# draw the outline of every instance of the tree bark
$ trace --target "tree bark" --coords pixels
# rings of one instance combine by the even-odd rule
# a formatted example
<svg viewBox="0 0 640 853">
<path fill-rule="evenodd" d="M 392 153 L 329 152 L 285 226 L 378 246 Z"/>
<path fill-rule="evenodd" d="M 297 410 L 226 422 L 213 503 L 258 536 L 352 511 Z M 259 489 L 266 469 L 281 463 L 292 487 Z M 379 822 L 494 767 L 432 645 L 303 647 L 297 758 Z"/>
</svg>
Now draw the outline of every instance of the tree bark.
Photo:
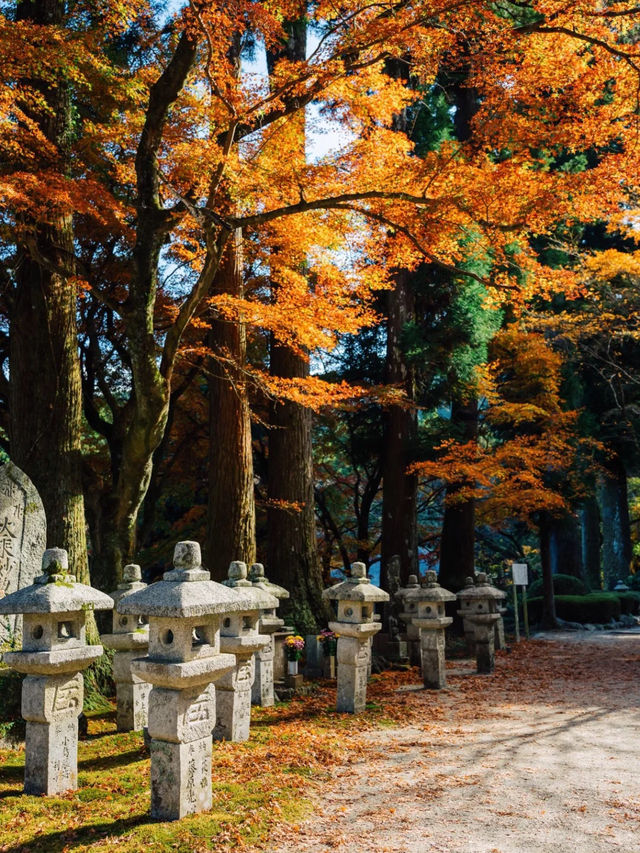
<svg viewBox="0 0 640 853">
<path fill-rule="evenodd" d="M 596 496 L 591 496 L 583 504 L 581 511 L 582 552 L 586 578 L 590 589 L 597 590 L 602 589 L 600 552 L 602 540 L 600 526 L 600 512 Z"/>
<path fill-rule="evenodd" d="M 555 601 L 553 585 L 553 577 L 551 559 L 551 534 L 552 528 L 551 517 L 543 513 L 538 523 L 539 531 L 540 553 L 543 582 L 543 604 L 542 625 L 543 629 L 553 629 L 558 627 L 555 606 Z"/>
<path fill-rule="evenodd" d="M 315 634 L 319 623 L 330 616 L 329 608 L 322 598 L 323 580 L 317 549 L 314 498 L 312 443 L 312 412 L 301 405 L 287 401 L 276 401 L 271 409 L 268 468 L 268 499 L 267 519 L 268 535 L 267 560 L 270 576 L 291 592 L 291 599 L 282 601 L 282 613 L 294 623 L 298 630 Z M 273 341 L 271 349 L 270 366 L 272 375 L 289 378 L 305 378 L 310 375 L 308 359 Z"/>
<path fill-rule="evenodd" d="M 318 555 L 315 514 L 312 439 L 312 412 L 295 402 L 280 400 L 271 405 L 268 458 L 267 561 L 270 576 L 290 591 L 290 599 L 282 601 L 281 611 L 302 633 L 316 633 L 320 624 L 331 616 L 330 608 L 322 598 L 323 578 Z M 293 351 L 272 336 L 270 352 L 270 372 L 272 376 L 285 379 L 307 378 L 310 374 L 308 357 Z M 278 60 L 302 61 L 306 58 L 307 28 L 305 19 L 285 23 L 286 38 L 276 50 L 267 52 L 268 73 L 272 75 Z M 287 153 L 305 168 L 305 119 L 303 114 L 293 119 L 299 123 L 298 148 Z"/>
<path fill-rule="evenodd" d="M 475 501 L 472 499 L 461 501 L 456 500 L 456 496 L 465 484 L 452 483 L 447 487 L 440 547 L 439 581 L 444 587 L 453 591 L 458 591 L 464 587 L 466 577 L 474 577 L 475 569 Z M 451 415 L 452 426 L 461 430 L 461 442 L 465 443 L 476 439 L 478 430 L 478 409 L 476 400 L 465 401 L 453 399 Z"/>
<path fill-rule="evenodd" d="M 69 213 L 53 216 L 49 222 L 25 223 L 26 238 L 18 248 L 16 283 L 10 319 L 10 422 L 12 459 L 32 480 L 42 499 L 47 519 L 47 541 L 49 546 L 63 547 L 69 552 L 70 566 L 80 581 L 89 582 L 81 464 L 82 413 L 81 381 L 76 324 L 76 290 L 70 280 L 74 273 L 73 217 Z M 39 89 L 49 109 L 32 115 L 48 140 L 55 145 L 57 159 L 49 165 L 65 173 L 69 162 L 68 141 L 71 130 L 71 103 L 68 85 L 62 79 L 55 85 L 32 79 L 31 85 Z M 34 0 L 18 5 L 18 18 L 44 26 L 63 24 L 65 6 L 58 0 Z"/>
<path fill-rule="evenodd" d="M 256 559 L 254 486 L 250 413 L 244 370 L 246 355 L 246 332 L 244 324 L 240 321 L 219 318 L 212 321 L 209 341 L 213 355 L 210 366 L 209 387 L 210 438 L 209 453 L 209 496 L 207 550 L 207 566 L 216 580 L 226 579 L 230 561 L 239 560 L 251 564 Z M 240 230 L 236 230 L 229 242 L 214 283 L 213 294 L 225 293 L 238 297 L 243 296 L 242 237 Z"/>
<path fill-rule="evenodd" d="M 554 517 L 551 522 L 551 546 L 552 568 L 554 573 L 568 574 L 586 581 L 582 561 L 582 552 L 581 531 L 578 518 L 570 513 L 561 517 Z"/>
<path fill-rule="evenodd" d="M 602 555 L 605 589 L 611 589 L 618 580 L 625 580 L 629 574 L 632 557 L 632 550 L 628 500 L 627 475 L 621 456 L 617 455 L 608 462 L 606 475 L 601 479 L 598 496 L 602 520 L 602 532 L 603 536 Z"/>
<path fill-rule="evenodd" d="M 415 398 L 414 379 L 413 372 L 406 363 L 402 345 L 402 335 L 407 323 L 415 317 L 415 300 L 409 271 L 403 270 L 396 275 L 396 287 L 388 293 L 386 383 L 402 388 L 407 394 L 409 406 L 389 406 L 384 417 L 385 421 L 382 466 L 383 494 L 381 563 L 381 585 L 387 589 L 388 582 L 386 569 L 391 558 L 397 554 L 400 558 L 400 579 L 402 585 L 406 584 L 409 574 L 418 574 L 417 542 L 417 475 L 407 473 L 407 468 L 414 459 L 417 424 L 416 412 L 411 403 Z"/>
</svg>

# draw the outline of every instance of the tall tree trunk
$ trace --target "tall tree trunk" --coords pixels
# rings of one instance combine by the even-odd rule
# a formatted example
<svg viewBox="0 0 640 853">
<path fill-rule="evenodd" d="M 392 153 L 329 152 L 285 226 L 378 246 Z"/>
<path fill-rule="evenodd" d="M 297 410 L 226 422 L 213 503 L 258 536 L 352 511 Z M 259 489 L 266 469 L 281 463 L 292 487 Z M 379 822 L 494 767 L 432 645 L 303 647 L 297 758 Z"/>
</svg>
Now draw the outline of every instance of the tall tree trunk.
<svg viewBox="0 0 640 853">
<path fill-rule="evenodd" d="M 209 389 L 210 434 L 209 455 L 209 496 L 207 550 L 207 565 L 214 579 L 226 579 L 229 562 L 240 559 L 250 565 L 256 557 L 254 485 L 250 412 L 244 370 L 246 358 L 246 331 L 243 322 L 218 318 L 211 323 L 210 347 L 214 354 L 210 364 Z M 229 241 L 213 287 L 214 294 L 228 294 L 238 297 L 243 295 L 242 233 L 236 230 Z"/>
<path fill-rule="evenodd" d="M 312 440 L 312 414 L 310 410 L 290 401 L 276 401 L 271 408 L 268 457 L 267 562 L 270 575 L 290 591 L 291 599 L 282 601 L 282 612 L 304 633 L 316 633 L 319 624 L 331 616 L 330 608 L 322 598 L 323 580 L 318 554 L 315 515 Z M 273 336 L 270 351 L 270 372 L 272 376 L 286 379 L 307 378 L 310 374 L 308 357 L 294 352 Z M 286 38 L 278 48 L 267 54 L 268 71 L 272 75 L 278 60 L 304 61 L 306 57 L 307 25 L 304 19 L 285 23 Z M 304 114 L 294 119 L 299 131 L 294 140 L 294 149 L 285 153 L 305 168 L 305 135 Z M 273 289 L 277 293 L 277 281 Z"/>
<path fill-rule="evenodd" d="M 617 455 L 608 462 L 606 475 L 601 479 L 598 496 L 602 520 L 603 545 L 602 550 L 603 568 L 605 589 L 611 589 L 618 580 L 625 580 L 629 574 L 632 557 L 632 550 L 628 501 L 627 474 L 622 459 Z"/>
<path fill-rule="evenodd" d="M 12 459 L 30 477 L 41 496 L 46 514 L 48 545 L 62 547 L 68 551 L 72 570 L 81 581 L 89 581 L 81 467 L 82 399 L 76 324 L 76 291 L 70 280 L 74 273 L 73 223 L 71 213 L 54 216 L 48 223 L 27 223 L 31 236 L 19 247 L 15 290 L 10 320 L 10 418 Z M 55 147 L 57 158 L 50 166 L 64 173 L 68 164 L 68 141 L 71 131 L 71 104 L 69 88 L 62 79 L 55 85 L 30 81 L 40 90 L 48 109 L 33 115 L 44 135 Z M 56 0 L 34 0 L 18 4 L 17 17 L 43 26 L 63 24 L 65 4 Z"/>
<path fill-rule="evenodd" d="M 602 589 L 600 552 L 602 540 L 600 526 L 600 512 L 596 496 L 590 496 L 583 504 L 581 511 L 582 551 L 586 577 L 589 587 L 594 590 Z"/>
<path fill-rule="evenodd" d="M 553 585 L 553 577 L 551 561 L 551 534 L 552 528 L 551 517 L 545 513 L 541 513 L 541 517 L 538 524 L 539 530 L 540 553 L 543 581 L 543 603 L 542 628 L 551 629 L 558 627 L 555 606 L 555 601 Z"/>
<path fill-rule="evenodd" d="M 561 517 L 554 517 L 551 521 L 551 541 L 552 571 L 571 575 L 586 581 L 583 570 L 581 531 L 578 518 L 572 514 L 567 514 Z"/>
<path fill-rule="evenodd" d="M 471 499 L 462 501 L 456 500 L 456 496 L 466 484 L 451 483 L 447 488 L 440 548 L 439 582 L 446 588 L 456 592 L 463 588 L 466 577 L 473 577 L 475 572 L 475 501 Z M 476 439 L 478 430 L 478 409 L 476 400 L 464 401 L 454 399 L 452 406 L 451 419 L 454 429 L 460 430 L 460 440 L 465 443 Z"/>
<path fill-rule="evenodd" d="M 270 575 L 291 592 L 291 599 L 282 601 L 282 610 L 302 632 L 315 634 L 319 622 L 330 615 L 327 605 L 322 599 L 323 579 L 317 551 L 314 498 L 312 443 L 312 416 L 311 411 L 293 402 L 277 401 L 272 406 L 270 421 L 268 471 L 268 505 L 267 516 L 268 536 L 267 557 Z M 272 342 L 270 362 L 272 376 L 303 379 L 309 375 L 308 359 L 298 355 L 285 346 Z"/>
<path fill-rule="evenodd" d="M 383 489 L 381 566 L 381 583 L 384 588 L 388 587 L 387 567 L 394 554 L 400 557 L 400 578 L 403 586 L 409 575 L 418 573 L 417 537 L 417 475 L 407 473 L 407 468 L 414 459 L 417 424 L 416 408 L 404 406 L 389 406 L 385 414 L 385 422 L 382 467 Z M 415 298 L 411 282 L 411 273 L 402 269 L 396 276 L 396 287 L 387 294 L 388 311 L 387 330 L 386 383 L 399 386 L 405 391 L 410 402 L 415 399 L 414 376 L 405 359 L 402 344 L 402 334 L 407 324 L 415 317 Z"/>
</svg>

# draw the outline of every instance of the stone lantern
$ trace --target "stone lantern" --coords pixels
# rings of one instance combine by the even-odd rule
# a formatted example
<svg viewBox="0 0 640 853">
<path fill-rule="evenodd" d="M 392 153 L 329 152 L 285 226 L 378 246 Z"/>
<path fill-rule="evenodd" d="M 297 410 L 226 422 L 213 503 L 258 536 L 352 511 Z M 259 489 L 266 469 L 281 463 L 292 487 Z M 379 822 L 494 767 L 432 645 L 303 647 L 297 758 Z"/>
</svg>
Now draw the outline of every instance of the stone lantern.
<svg viewBox="0 0 640 853">
<path fill-rule="evenodd" d="M 279 601 L 276 597 L 247 579 L 247 568 L 245 562 L 235 561 L 229 565 L 228 579 L 224 584 L 243 596 L 245 604 L 242 610 L 228 615 L 222 620 L 220 641 L 221 651 L 235 654 L 236 666 L 217 683 L 216 722 L 212 737 L 217 740 L 245 741 L 249 738 L 251 706 L 251 692 L 255 673 L 254 654 L 270 643 L 271 637 L 260 633 L 261 611 L 267 611 L 274 616 Z"/>
<path fill-rule="evenodd" d="M 134 659 L 146 654 L 148 649 L 149 629 L 142 617 L 118 614 L 114 609 L 112 624 L 112 633 L 102 634 L 100 638 L 106 647 L 115 650 L 113 665 L 113 675 L 116 686 L 117 708 L 117 731 L 135 731 L 143 729 L 147 724 L 148 697 L 151 685 L 132 673 L 131 664 Z M 117 608 L 118 602 L 124 597 L 132 593 L 146 588 L 146 584 L 141 581 L 141 567 L 132 563 L 123 568 L 123 581 L 111 595 Z"/>
<path fill-rule="evenodd" d="M 211 772 L 212 730 L 215 724 L 215 683 L 235 667 L 235 655 L 220 652 L 220 620 L 232 613 L 246 609 L 249 604 L 240 593 L 210 580 L 210 573 L 202 568 L 199 543 L 186 541 L 177 543 L 174 553 L 174 569 L 165 573 L 163 580 L 121 598 L 116 609 L 120 615 L 145 616 L 149 619 L 149 656 L 132 661 L 132 674 L 153 685 L 149 697 L 148 724 L 151 758 L 151 817 L 163 820 L 179 819 L 187 814 L 208 810 L 212 803 Z"/>
<path fill-rule="evenodd" d="M 284 628 L 284 621 L 277 616 L 275 608 L 268 608 L 260 612 L 259 633 L 268 636 L 269 642 L 256 652 L 254 657 L 255 671 L 251 698 L 252 704 L 268 707 L 273 706 L 275 700 L 274 689 L 274 653 L 275 647 L 274 636 Z M 255 563 L 250 567 L 249 578 L 253 585 L 265 591 L 274 596 L 279 600 L 289 598 L 289 592 L 284 588 L 271 582 L 265 577 L 264 566 L 259 563 Z"/>
<path fill-rule="evenodd" d="M 329 628 L 338 635 L 337 652 L 338 669 L 337 684 L 337 708 L 338 712 L 358 713 L 365 709 L 369 657 L 370 653 L 369 642 L 371 637 L 381 630 L 381 624 L 374 621 L 374 603 L 390 601 L 388 593 L 371 584 L 366 574 L 366 567 L 364 563 L 356 562 L 351 566 L 351 576 L 344 581 L 324 590 L 323 597 L 337 602 L 337 620 L 329 623 Z"/>
<path fill-rule="evenodd" d="M 452 618 L 445 615 L 445 602 L 456 600 L 456 595 L 438 585 L 436 571 L 427 571 L 425 585 L 408 590 L 405 596 L 405 608 L 408 613 L 412 613 L 412 623 L 420 631 L 421 663 L 424 686 L 433 689 L 440 689 L 446 686 L 445 651 L 445 628 L 453 622 Z"/>
<path fill-rule="evenodd" d="M 103 654 L 102 645 L 86 645 L 86 613 L 92 610 L 113 608 L 113 602 L 110 597 L 84 584 L 76 583 L 75 576 L 68 573 L 68 556 L 65 550 L 56 548 L 44 551 L 42 563 L 43 572 L 34 583 L 0 599 L 0 614 L 24 614 L 22 651 L 4 653 L 4 660 L 7 665 L 26 675 L 22 688 L 22 715 L 26 722 L 24 789 L 26 793 L 54 795 L 77 787 L 77 761 L 78 717 L 82 711 L 84 692 L 82 671 Z"/>
<path fill-rule="evenodd" d="M 409 657 L 412 664 L 416 664 L 420 662 L 420 633 L 419 629 L 413 622 L 413 617 L 417 615 L 417 604 L 415 600 L 407 601 L 406 596 L 410 591 L 421 588 L 417 576 L 412 574 L 408 578 L 407 586 L 399 588 L 394 596 L 399 602 L 402 609 L 399 616 L 406 626 L 406 635 L 409 648 Z"/>
<path fill-rule="evenodd" d="M 460 606 L 458 614 L 468 621 L 474 627 L 474 639 L 478 673 L 492 673 L 495 663 L 495 626 L 501 615 L 498 603 L 506 597 L 505 593 L 488 584 L 486 573 L 478 573 L 476 584 L 470 584 L 468 578 L 466 587 L 457 594 Z"/>
</svg>

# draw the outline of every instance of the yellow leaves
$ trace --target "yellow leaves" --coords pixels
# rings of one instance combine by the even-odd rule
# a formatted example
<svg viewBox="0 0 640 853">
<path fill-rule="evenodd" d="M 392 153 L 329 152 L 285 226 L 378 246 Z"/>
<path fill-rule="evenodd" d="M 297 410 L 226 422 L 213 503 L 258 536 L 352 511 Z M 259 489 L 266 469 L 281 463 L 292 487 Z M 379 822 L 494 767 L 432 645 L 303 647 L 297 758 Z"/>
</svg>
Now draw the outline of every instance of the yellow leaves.
<svg viewBox="0 0 640 853">
<path fill-rule="evenodd" d="M 623 252 L 613 249 L 607 249 L 586 257 L 583 262 L 583 267 L 586 275 L 590 278 L 609 280 L 621 275 L 640 277 L 640 252 Z"/>
</svg>

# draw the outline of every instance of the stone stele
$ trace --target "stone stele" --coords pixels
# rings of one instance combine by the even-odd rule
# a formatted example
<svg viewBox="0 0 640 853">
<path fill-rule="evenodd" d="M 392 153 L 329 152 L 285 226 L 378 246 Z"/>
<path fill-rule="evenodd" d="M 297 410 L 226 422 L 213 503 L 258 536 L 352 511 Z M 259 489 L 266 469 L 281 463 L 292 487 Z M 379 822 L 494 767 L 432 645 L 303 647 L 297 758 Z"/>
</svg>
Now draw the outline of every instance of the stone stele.
<svg viewBox="0 0 640 853">
<path fill-rule="evenodd" d="M 17 466 L 10 462 L 0 467 L 0 598 L 32 584 L 35 578 L 40 574 L 42 555 L 46 547 L 46 518 L 41 499 L 33 483 Z M 15 614 L 0 616 L 0 646 L 17 645 L 21 628 L 21 617 Z"/>
<path fill-rule="evenodd" d="M 54 795 L 77 787 L 77 758 L 78 718 L 83 706 L 83 680 L 81 672 L 102 655 L 102 645 L 86 645 L 86 614 L 92 610 L 113 608 L 113 599 L 89 586 L 75 582 L 75 576 L 68 573 L 68 555 L 62 548 L 45 550 L 42 560 L 43 574 L 36 578 L 35 583 L 0 599 L 0 613 L 24 613 L 22 651 L 4 653 L 4 662 L 15 670 L 26 674 L 22 688 L 22 715 L 26 722 L 24 789 L 26 793 Z"/>
<path fill-rule="evenodd" d="M 338 635 L 337 650 L 337 708 L 339 712 L 357 713 L 364 710 L 366 703 L 366 694 L 370 649 L 370 638 L 381 630 L 381 624 L 374 621 L 374 603 L 389 601 L 389 594 L 369 582 L 364 563 L 355 562 L 351 568 L 351 576 L 344 581 L 324 590 L 322 596 L 337 603 L 337 620 L 329 623 L 329 628 Z"/>
</svg>

